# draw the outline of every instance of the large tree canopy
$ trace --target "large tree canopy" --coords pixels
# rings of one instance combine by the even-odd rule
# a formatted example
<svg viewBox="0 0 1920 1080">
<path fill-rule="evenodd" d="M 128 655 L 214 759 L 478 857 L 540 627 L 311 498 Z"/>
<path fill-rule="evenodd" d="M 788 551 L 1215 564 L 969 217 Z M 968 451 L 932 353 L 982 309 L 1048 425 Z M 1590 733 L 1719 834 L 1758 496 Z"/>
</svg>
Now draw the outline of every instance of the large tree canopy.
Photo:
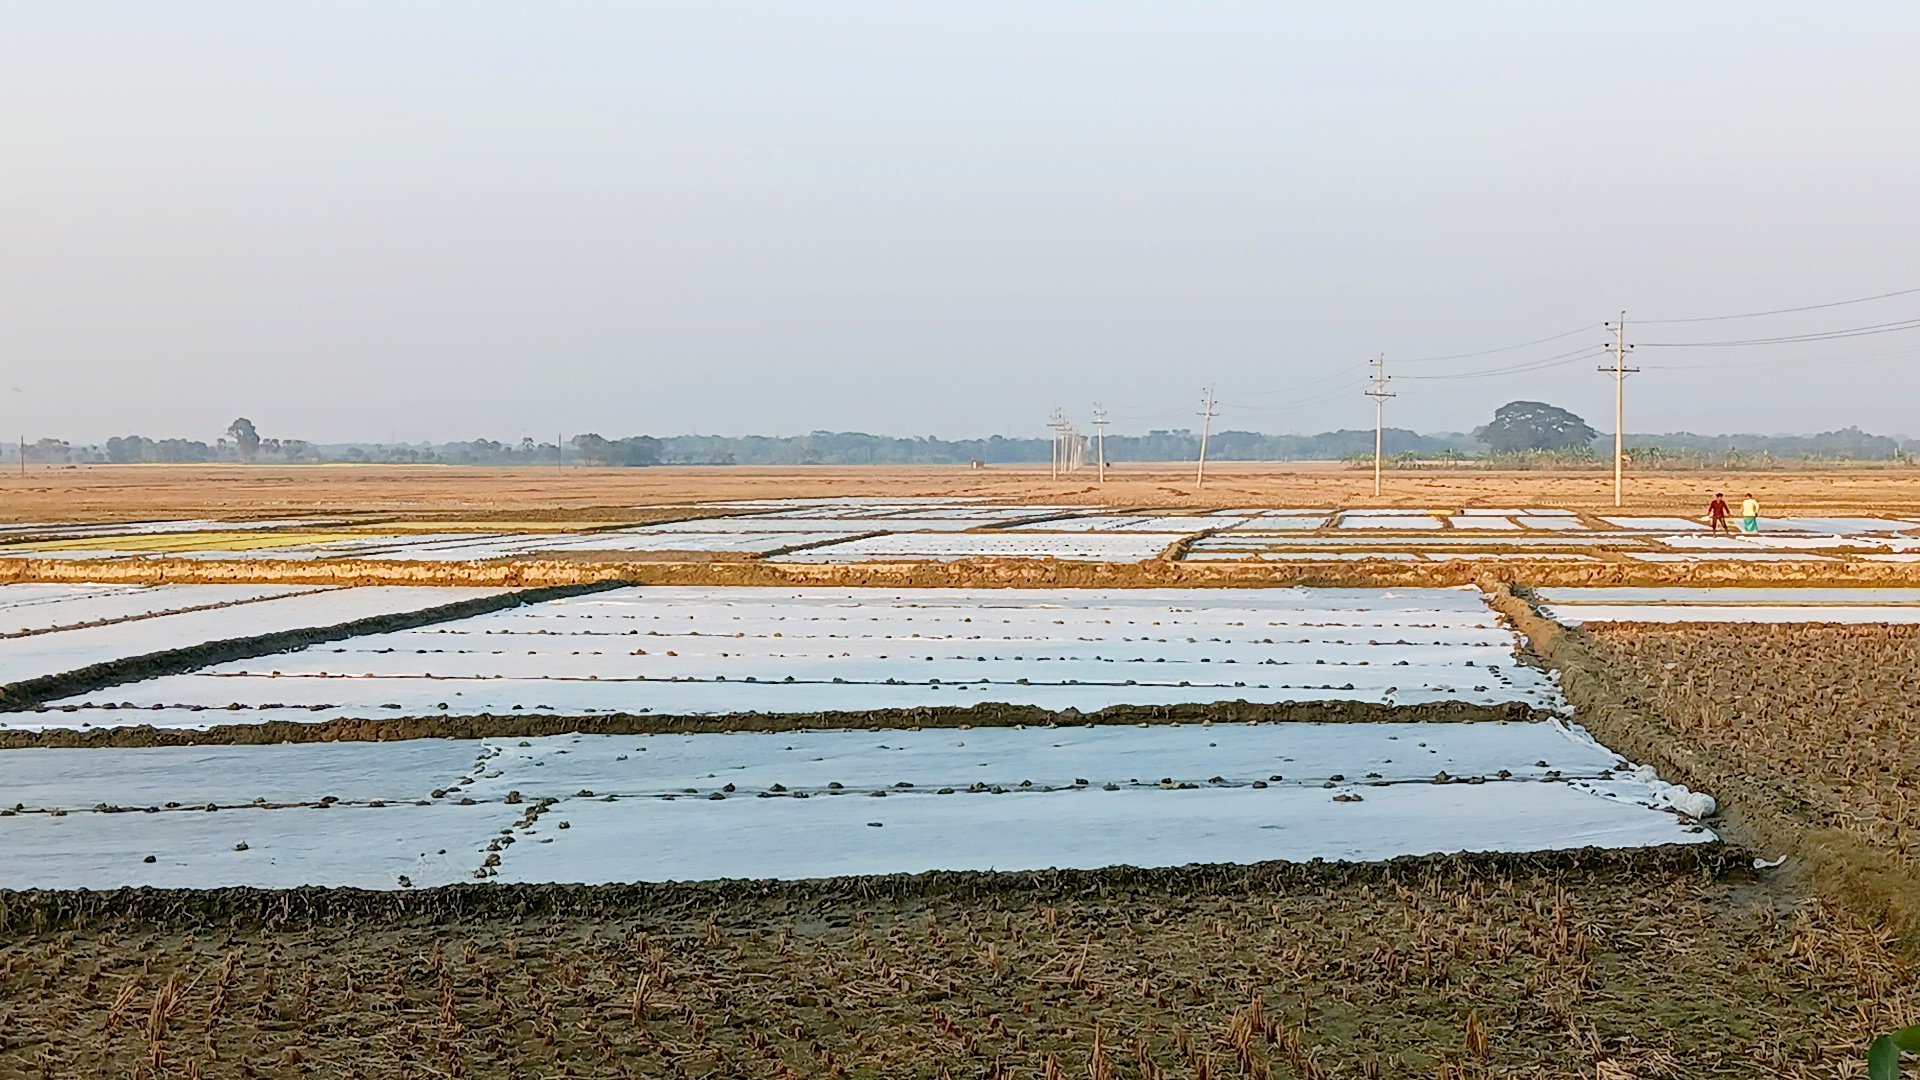
<svg viewBox="0 0 1920 1080">
<path fill-rule="evenodd" d="M 259 449 L 262 441 L 252 421 L 244 417 L 233 420 L 225 433 L 237 448 L 243 462 L 251 462 Z"/>
<path fill-rule="evenodd" d="M 1564 409 L 1537 401 L 1512 401 L 1498 408 L 1491 423 L 1475 430 L 1475 437 L 1496 452 L 1519 452 L 1531 450 L 1565 450 L 1588 446 L 1596 436 L 1596 432 L 1578 416 Z"/>
</svg>

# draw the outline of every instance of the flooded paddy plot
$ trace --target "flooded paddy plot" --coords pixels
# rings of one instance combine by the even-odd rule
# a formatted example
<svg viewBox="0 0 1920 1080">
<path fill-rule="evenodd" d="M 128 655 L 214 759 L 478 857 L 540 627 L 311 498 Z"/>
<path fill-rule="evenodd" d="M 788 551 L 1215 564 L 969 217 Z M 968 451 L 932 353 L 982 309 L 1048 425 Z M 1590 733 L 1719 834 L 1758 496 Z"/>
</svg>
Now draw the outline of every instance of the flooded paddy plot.
<svg viewBox="0 0 1920 1080">
<path fill-rule="evenodd" d="M 618 712 L 676 715 L 872 710 L 994 702 L 1057 709 L 1231 701 L 1518 702 L 1549 710 L 1560 706 L 1552 681 L 1516 660 L 1517 640 L 1473 589 L 1076 590 L 631 588 L 548 602 L 123 685 L 8 718 L 15 727 L 146 724 L 197 727 L 227 723 L 541 711 L 564 715 Z"/>
<path fill-rule="evenodd" d="M 1360 861 L 1438 851 L 1531 851 L 1713 841 L 1714 836 L 1675 809 L 1707 814 L 1711 805 L 1624 764 L 1575 727 L 1536 723 L 1182 725 L 913 731 L 888 730 L 628 736 L 272 746 L 10 751 L 0 755 L 0 780 L 19 805 L 0 817 L 0 848 L 22 856 L 0 866 L 0 887 L 113 887 L 126 884 L 403 887 L 478 878 L 531 882 L 656 881 L 751 877 L 793 878 L 947 870 L 1087 868 L 1323 858 Z"/>
</svg>

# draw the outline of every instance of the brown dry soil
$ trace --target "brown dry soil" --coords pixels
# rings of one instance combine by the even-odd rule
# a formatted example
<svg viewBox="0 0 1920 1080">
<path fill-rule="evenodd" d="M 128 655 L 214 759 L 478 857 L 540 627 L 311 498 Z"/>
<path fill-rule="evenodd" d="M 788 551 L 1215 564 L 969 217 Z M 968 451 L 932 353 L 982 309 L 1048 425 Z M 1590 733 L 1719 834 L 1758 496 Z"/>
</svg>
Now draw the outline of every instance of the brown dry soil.
<svg viewBox="0 0 1920 1080">
<path fill-rule="evenodd" d="M 1647 702 L 1679 737 L 1738 773 L 1778 789 L 1800 820 L 1815 828 L 1844 830 L 1920 869 L 1920 626 L 1864 625 L 1663 625 L 1596 624 L 1582 628 L 1594 639 L 1596 651 L 1635 698 Z"/>
<path fill-rule="evenodd" d="M 1116 466 L 1103 487 L 1080 474 L 1057 480 L 1038 468 L 812 468 L 492 469 L 415 466 L 89 466 L 0 476 L 0 521 L 90 521 L 202 516 L 217 518 L 300 517 L 373 525 L 384 520 L 557 524 L 630 524 L 718 513 L 684 504 L 727 499 L 914 496 L 1129 508 L 1336 507 L 1557 507 L 1593 515 L 1613 511 L 1610 477 L 1596 471 L 1504 472 L 1457 469 L 1395 473 L 1382 497 L 1371 496 L 1370 474 L 1330 463 L 1221 465 L 1198 491 L 1186 466 Z M 1597 563 L 1492 559 L 1443 562 L 1228 563 L 1176 561 L 1177 545 L 1161 559 L 1126 565 L 987 559 L 944 564 L 778 565 L 730 554 L 572 552 L 550 558 L 469 563 L 209 561 L 157 558 L 126 562 L 6 560 L 0 581 L 246 582 L 554 586 L 599 581 L 678 585 L 1068 587 L 1205 587 L 1300 585 L 1391 587 L 1470 584 L 1483 579 L 1545 585 L 1920 584 L 1920 565 L 1861 562 L 1786 565 L 1737 561 L 1653 564 L 1602 551 Z M 1713 491 L 1758 492 L 1770 516 L 1801 514 L 1920 515 L 1920 486 L 1912 469 L 1828 467 L 1818 471 L 1773 471 L 1753 474 L 1653 473 L 1632 477 L 1625 513 L 1698 514 Z"/>
<path fill-rule="evenodd" d="M 1373 867 L 1305 866 L 924 877 L 849 882 L 590 888 L 473 887 L 394 895 L 327 892 L 0 896 L 0 1075 L 174 1077 L 875 1077 L 1105 1078 L 1342 1077 L 1825 1077 L 1854 1074 L 1864 1041 L 1914 1010 L 1913 974 L 1880 933 L 1826 902 L 1798 901 L 1736 869 L 1744 853 L 1718 849 L 1429 859 Z"/>
<path fill-rule="evenodd" d="M 638 469 L 495 469 L 430 466 L 93 466 L 31 469 L 24 475 L 0 474 L 0 521 L 91 521 L 193 516 L 238 517 L 309 515 L 440 517 L 459 520 L 528 519 L 624 520 L 635 508 L 701 501 L 813 497 L 982 497 L 1010 502 L 1152 507 L 1337 507 L 1402 506 L 1424 508 L 1541 506 L 1589 510 L 1612 510 L 1611 475 L 1602 471 L 1508 472 L 1456 469 L 1389 473 L 1382 498 L 1371 495 L 1371 473 L 1335 463 L 1227 463 L 1209 466 L 1207 487 L 1196 491 L 1191 465 L 1123 465 L 1110 468 L 1104 487 L 1083 471 L 1055 481 L 1044 467 L 880 467 L 669 467 Z M 1715 491 L 1758 494 L 1770 515 L 1845 511 L 1920 512 L 1920 474 L 1903 469 L 1824 467 L 1818 470 L 1731 473 L 1657 472 L 1629 476 L 1626 512 L 1702 510 Z"/>
<path fill-rule="evenodd" d="M 1920 861 L 1914 858 L 1915 791 L 1920 785 L 1920 730 L 1913 718 L 1920 693 L 1920 649 L 1915 628 L 1866 626 L 1758 626 L 1744 623 L 1659 626 L 1590 624 L 1571 631 L 1543 618 L 1521 597 L 1495 593 L 1495 606 L 1516 622 L 1536 652 L 1561 674 L 1561 688 L 1588 730 L 1614 751 L 1656 767 L 1663 777 L 1715 795 L 1722 808 L 1719 833 L 1788 860 L 1787 872 L 1803 876 L 1810 886 L 1893 928 L 1909 948 L 1920 948 Z"/>
</svg>

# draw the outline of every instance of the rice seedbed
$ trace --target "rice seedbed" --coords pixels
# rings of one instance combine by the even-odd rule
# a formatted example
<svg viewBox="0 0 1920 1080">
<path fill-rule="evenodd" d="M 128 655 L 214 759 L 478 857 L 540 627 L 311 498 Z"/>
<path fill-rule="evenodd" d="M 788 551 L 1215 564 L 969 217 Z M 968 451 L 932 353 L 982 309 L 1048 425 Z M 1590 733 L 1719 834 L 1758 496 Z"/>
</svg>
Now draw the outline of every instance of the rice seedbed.
<svg viewBox="0 0 1920 1080">
<path fill-rule="evenodd" d="M 1848 589 L 1804 587 L 1777 589 L 1751 588 L 1589 588 L 1545 589 L 1536 593 L 1545 614 L 1566 626 L 1608 622 L 1637 623 L 1842 624 L 1920 624 L 1920 590 L 1856 588 Z"/>
<path fill-rule="evenodd" d="M 1054 519 L 1010 526 L 1011 531 L 1023 532 L 1032 531 L 1067 533 L 1088 532 L 1163 533 L 1177 535 L 1195 534 L 1212 529 L 1227 529 L 1259 521 L 1263 528 L 1282 528 L 1274 523 L 1277 519 L 1227 515 L 1148 515 L 1096 515 Z"/>
<path fill-rule="evenodd" d="M 287 530 L 283 531 L 186 531 L 146 534 L 130 534 L 31 542 L 9 545 L 5 550 L 11 554 L 40 554 L 70 552 L 107 551 L 131 554 L 162 554 L 211 549 L 242 551 L 279 548 L 360 539 L 357 534 L 343 531 Z"/>
<path fill-rule="evenodd" d="M 1078 533 L 1044 533 L 1011 530 L 989 533 L 942 533 L 900 532 L 849 540 L 843 543 L 775 556 L 776 561 L 792 563 L 851 563 L 877 561 L 941 561 L 1002 558 L 1134 563 L 1157 558 L 1167 549 L 1173 537 L 1157 533 L 1096 532 Z"/>
<path fill-rule="evenodd" d="M 641 588 L 606 591 L 153 678 L 50 702 L 45 709 L 6 718 L 14 728 L 133 725 L 192 727 L 258 722 L 271 710 L 281 719 L 330 720 L 545 712 L 553 715 L 648 714 L 671 715 L 781 714 L 1022 705 L 1059 711 L 1226 702 L 1520 703 L 1547 710 L 1558 704 L 1551 681 L 1518 661 L 1516 640 L 1473 590 L 819 590 Z"/>
<path fill-rule="evenodd" d="M 1688 518 L 1672 517 L 1606 516 L 1599 519 L 1616 528 L 1641 531 L 1651 531 L 1674 532 L 1693 530 L 1705 531 L 1707 527 L 1703 521 Z"/>
<path fill-rule="evenodd" d="M 1446 527 L 1446 523 L 1441 517 L 1422 514 L 1400 514 L 1384 515 L 1362 514 L 1350 511 L 1341 515 L 1337 523 L 1338 528 L 1349 529 L 1397 530 L 1432 530 Z"/>
<path fill-rule="evenodd" d="M 921 517 L 899 516 L 873 517 L 778 514 L 668 522 L 646 527 L 645 532 L 653 534 L 693 533 L 813 533 L 825 535 L 861 535 L 878 532 L 919 533 L 960 533 L 997 523 L 1000 519 L 965 517 Z M 1037 513 L 1023 513 L 1017 520 L 1045 515 Z"/>
<path fill-rule="evenodd" d="M 347 893 L 6 896 L 0 963 L 0 1072 L 23 1075 L 462 1077 L 1139 1077 L 1825 1077 L 1852 1074 L 1867 1039 L 1914 1014 L 1914 974 L 1879 931 L 1842 911 L 1678 855 L 1607 857 L 1448 860 L 1354 870 L 1301 868 L 972 876 L 854 888 L 839 883 L 442 891 L 380 899 Z"/>
<path fill-rule="evenodd" d="M 0 686 L 44 679 L 155 654 L 205 644 L 320 627 L 500 596 L 504 591 L 487 589 L 380 587 L 316 590 L 262 589 L 236 594 L 230 586 L 173 586 L 155 596 L 135 592 L 127 603 L 146 606 L 146 615 L 30 635 L 0 638 Z M 207 604 L 194 602 L 194 596 L 206 596 Z"/>
<path fill-rule="evenodd" d="M 1643 847 L 1716 841 L 1700 823 L 1714 804 L 1622 761 L 1574 727 L 1537 723 L 1180 725 L 1030 729 L 830 731 L 265 746 L 11 750 L 0 754 L 0 787 L 18 801 L 0 813 L 0 845 L 16 856 L 0 870 L 0 888 L 423 886 L 467 879 L 577 883 L 888 875 L 936 870 L 1004 870 L 1321 860 L 1366 861 L 1425 853 Z"/>
<path fill-rule="evenodd" d="M 1763 551 L 1695 551 L 1691 552 L 1625 552 L 1625 558 L 1652 563 L 1685 563 L 1719 561 L 1736 562 L 1818 563 L 1836 561 L 1830 556 L 1797 552 Z"/>
<path fill-rule="evenodd" d="M 214 585 L 169 585 L 145 587 L 103 586 L 55 586 L 21 584 L 0 586 L 0 637 L 20 637 L 266 600 L 312 592 L 313 588 L 296 586 Z"/>
<path fill-rule="evenodd" d="M 1351 545 L 1386 549 L 1443 547 L 1467 549 L 1491 549 L 1551 547 L 1643 547 L 1643 539 L 1634 535 L 1607 533 L 1536 535 L 1477 535 L 1464 530 L 1450 530 L 1444 535 L 1385 536 L 1344 534 L 1318 535 L 1310 538 L 1243 531 L 1230 532 L 1202 538 L 1193 542 L 1194 549 L 1259 547 L 1283 544 L 1326 546 Z"/>
<path fill-rule="evenodd" d="M 1587 604 L 1631 605 L 1636 607 L 1707 606 L 1751 608 L 1794 607 L 1868 607 L 1873 608 L 1920 606 L 1920 589 L 1889 587 L 1840 587 L 1798 586 L 1767 588 L 1741 587 L 1551 587 L 1534 590 L 1533 595 L 1552 611 L 1572 612 Z"/>
</svg>

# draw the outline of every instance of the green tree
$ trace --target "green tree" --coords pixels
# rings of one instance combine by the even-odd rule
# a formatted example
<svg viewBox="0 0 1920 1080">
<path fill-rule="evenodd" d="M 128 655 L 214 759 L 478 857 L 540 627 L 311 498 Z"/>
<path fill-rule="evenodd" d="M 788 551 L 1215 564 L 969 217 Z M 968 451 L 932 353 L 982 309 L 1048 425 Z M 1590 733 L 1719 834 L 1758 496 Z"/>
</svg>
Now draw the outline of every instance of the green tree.
<svg viewBox="0 0 1920 1080">
<path fill-rule="evenodd" d="M 243 462 L 252 462 L 262 442 L 253 422 L 242 416 L 231 423 L 225 433 L 236 447 Z"/>
<path fill-rule="evenodd" d="M 1567 450 L 1588 446 L 1595 438 L 1597 433 L 1578 416 L 1566 410 L 1542 402 L 1528 401 L 1512 401 L 1498 408 L 1489 424 L 1475 430 L 1474 436 L 1498 454 L 1536 450 Z"/>
</svg>

